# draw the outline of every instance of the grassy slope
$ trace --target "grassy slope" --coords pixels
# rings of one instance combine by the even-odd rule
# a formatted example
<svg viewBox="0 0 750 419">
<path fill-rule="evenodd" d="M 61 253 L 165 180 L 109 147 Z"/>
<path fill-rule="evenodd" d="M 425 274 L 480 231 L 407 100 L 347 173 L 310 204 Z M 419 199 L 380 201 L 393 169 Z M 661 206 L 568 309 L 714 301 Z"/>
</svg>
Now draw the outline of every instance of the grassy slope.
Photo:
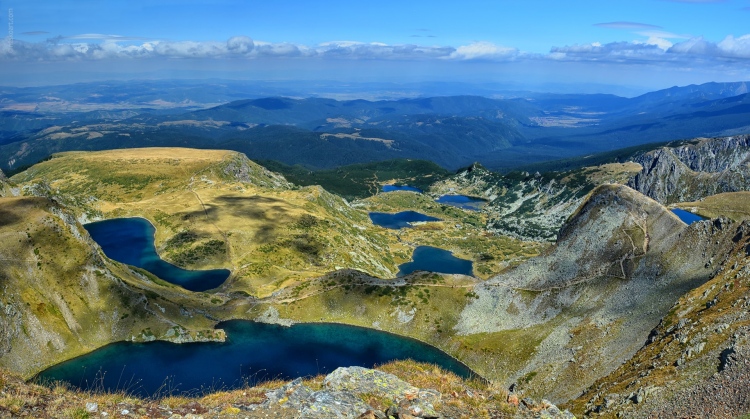
<svg viewBox="0 0 750 419">
<path fill-rule="evenodd" d="M 376 275 L 387 276 L 395 274 L 396 266 L 387 254 L 388 237 L 372 227 L 366 214 L 352 209 L 342 200 L 318 187 L 295 188 L 280 177 L 254 164 L 236 152 L 181 149 L 136 149 L 89 153 L 66 153 L 14 177 L 17 182 L 39 189 L 46 183 L 52 193 L 71 205 L 81 214 L 106 218 L 137 215 L 148 218 L 157 228 L 156 243 L 164 258 L 191 268 L 226 267 L 234 272 L 226 287 L 256 295 L 263 295 L 273 291 L 285 281 L 317 276 L 341 266 L 358 268 Z M 203 250 L 218 242 L 225 244 L 209 254 Z"/>
<path fill-rule="evenodd" d="M 736 221 L 742 221 L 750 219 L 750 192 L 733 192 L 729 193 L 723 193 L 707 197 L 699 201 L 691 202 L 686 202 L 675 204 L 675 207 L 694 212 L 699 215 L 709 218 L 715 218 L 719 216 L 724 216 Z"/>
<path fill-rule="evenodd" d="M 372 327 L 379 320 L 383 329 L 423 339 L 458 355 L 456 348 L 443 345 L 451 335 L 456 316 L 472 296 L 469 289 L 479 280 L 462 276 L 431 274 L 424 285 L 411 285 L 403 280 L 376 279 L 355 271 L 335 271 L 339 268 L 355 268 L 383 278 L 391 278 L 397 264 L 410 260 L 412 247 L 423 244 L 441 245 L 463 257 L 483 259 L 477 265 L 477 276 L 486 278 L 538 253 L 542 246 L 499 237 L 483 237 L 483 215 L 440 205 L 423 195 L 406 192 L 383 194 L 352 205 L 318 187 L 298 188 L 233 152 L 177 149 L 140 149 L 90 153 L 65 153 L 13 177 L 26 193 L 50 196 L 69 206 L 79 219 L 144 216 L 157 226 L 156 241 L 162 256 L 173 260 L 213 240 L 227 243 L 226 250 L 192 262 L 188 267 L 230 267 L 233 273 L 228 282 L 212 294 L 195 294 L 211 303 L 199 302 L 215 318 L 257 318 L 272 304 L 283 316 L 302 321 L 336 321 Z M 365 209 L 395 211 L 415 208 L 446 220 L 399 232 L 372 226 Z M 403 321 L 416 308 L 414 323 Z M 420 273 L 408 281 L 421 281 Z M 196 302 L 187 302 L 185 307 L 195 307 Z M 110 334 L 109 341 L 123 338 Z M 367 282 L 348 283 L 353 278 Z"/>
<path fill-rule="evenodd" d="M 47 366 L 92 350 L 115 340 L 147 340 L 153 337 L 164 337 L 174 327 L 195 339 L 197 331 L 206 331 L 205 337 L 212 335 L 213 322 L 200 315 L 190 319 L 179 314 L 181 306 L 198 307 L 211 305 L 203 294 L 189 294 L 176 287 L 152 280 L 119 264 L 110 262 L 104 257 L 79 224 L 57 204 L 44 198 L 0 198 L 0 275 L 3 291 L 0 303 L 4 315 L 0 320 L 0 365 L 25 375 L 34 373 Z M 164 311 L 156 310 L 157 303 Z"/>
</svg>

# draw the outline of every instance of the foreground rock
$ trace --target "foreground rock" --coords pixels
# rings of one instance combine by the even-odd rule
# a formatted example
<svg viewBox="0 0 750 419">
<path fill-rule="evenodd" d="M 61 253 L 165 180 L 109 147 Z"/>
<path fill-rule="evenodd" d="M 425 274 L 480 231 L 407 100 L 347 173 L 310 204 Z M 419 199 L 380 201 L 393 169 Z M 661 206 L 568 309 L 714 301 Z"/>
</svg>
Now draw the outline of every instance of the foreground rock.
<svg viewBox="0 0 750 419">
<path fill-rule="evenodd" d="M 263 403 L 245 408 L 249 411 L 260 415 L 272 411 L 282 411 L 301 419 L 389 419 L 469 417 L 454 409 L 447 414 L 443 412 L 443 395 L 435 389 L 420 389 L 391 374 L 376 370 L 359 367 L 340 367 L 324 378 L 322 389 L 315 391 L 303 383 L 302 379 L 297 379 L 279 388 L 265 393 L 267 398 Z M 516 404 L 517 410 L 512 414 L 517 417 L 534 417 L 567 419 L 575 417 L 567 411 L 562 411 L 547 401 L 539 403 L 524 398 L 524 402 Z M 365 401 L 370 401 L 378 406 L 371 406 Z"/>
</svg>

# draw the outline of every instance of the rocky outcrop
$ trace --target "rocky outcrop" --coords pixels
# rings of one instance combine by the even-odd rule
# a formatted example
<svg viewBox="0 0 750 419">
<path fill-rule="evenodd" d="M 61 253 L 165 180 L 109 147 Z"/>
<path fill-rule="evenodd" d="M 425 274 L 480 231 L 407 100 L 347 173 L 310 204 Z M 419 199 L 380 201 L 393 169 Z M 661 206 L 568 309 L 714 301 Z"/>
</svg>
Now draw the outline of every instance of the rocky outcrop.
<svg viewBox="0 0 750 419">
<path fill-rule="evenodd" d="M 419 389 L 391 374 L 376 370 L 359 367 L 340 367 L 325 377 L 322 389 L 315 391 L 303 384 L 302 379 L 297 379 L 279 388 L 266 393 L 266 400 L 261 404 L 248 406 L 247 410 L 261 414 L 266 411 L 273 411 L 278 415 L 283 410 L 283 414 L 304 419 L 376 419 L 386 419 L 443 418 L 447 417 L 441 411 L 443 394 L 433 389 Z M 568 419 L 575 417 L 568 412 L 561 410 L 549 402 L 536 403 L 527 398 L 515 404 L 518 409 L 515 416 L 557 419 Z M 375 399 L 382 406 L 382 410 L 367 404 L 363 399 Z"/>
<path fill-rule="evenodd" d="M 628 182 L 628 186 L 664 204 L 697 200 L 704 197 L 724 192 L 734 192 L 750 189 L 750 135 L 697 140 L 680 145 L 664 147 L 636 156 L 633 160 L 644 168 Z"/>
<path fill-rule="evenodd" d="M 435 410 L 435 404 L 440 401 L 441 394 L 434 390 L 417 388 L 391 374 L 375 370 L 358 367 L 341 368 L 335 370 L 324 379 L 322 390 L 314 391 L 302 384 L 302 379 L 297 379 L 278 389 L 266 393 L 267 400 L 255 409 L 267 409 L 276 405 L 298 412 L 300 418 L 316 419 L 369 417 L 386 418 L 386 413 L 366 404 L 362 400 L 362 396 L 373 397 L 386 401 L 391 406 L 387 411 L 389 416 L 401 418 L 415 417 L 420 418 L 437 418 L 442 416 Z"/>
<path fill-rule="evenodd" d="M 233 153 L 228 162 L 224 164 L 223 173 L 241 182 L 247 183 L 251 183 L 257 186 L 278 189 L 288 189 L 292 186 L 282 175 L 272 172 L 248 159 L 244 154 L 238 153 Z"/>
<path fill-rule="evenodd" d="M 474 287 L 477 298 L 462 311 L 456 330 L 459 335 L 493 336 L 495 340 L 512 339 L 522 348 L 516 359 L 495 360 L 491 368 L 506 374 L 503 378 L 509 383 L 518 380 L 531 394 L 548 397 L 554 401 L 563 401 L 578 394 L 600 376 L 609 372 L 631 357 L 642 345 L 649 333 L 680 296 L 709 279 L 730 246 L 735 227 L 727 220 L 706 221 L 687 226 L 660 204 L 625 186 L 605 185 L 597 188 L 562 229 L 557 243 L 549 252 Z"/>
</svg>

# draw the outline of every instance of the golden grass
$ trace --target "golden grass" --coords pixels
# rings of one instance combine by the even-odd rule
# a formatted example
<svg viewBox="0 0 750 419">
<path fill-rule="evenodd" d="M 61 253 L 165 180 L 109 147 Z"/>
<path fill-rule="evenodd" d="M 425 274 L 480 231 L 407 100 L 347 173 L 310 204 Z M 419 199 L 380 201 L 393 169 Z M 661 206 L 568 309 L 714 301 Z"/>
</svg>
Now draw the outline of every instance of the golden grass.
<svg viewBox="0 0 750 419">
<path fill-rule="evenodd" d="M 739 222 L 750 219 L 750 192 L 743 191 L 739 192 L 723 193 L 707 197 L 699 201 L 675 204 L 675 207 L 692 212 L 707 218 L 714 218 L 723 216 Z"/>
</svg>

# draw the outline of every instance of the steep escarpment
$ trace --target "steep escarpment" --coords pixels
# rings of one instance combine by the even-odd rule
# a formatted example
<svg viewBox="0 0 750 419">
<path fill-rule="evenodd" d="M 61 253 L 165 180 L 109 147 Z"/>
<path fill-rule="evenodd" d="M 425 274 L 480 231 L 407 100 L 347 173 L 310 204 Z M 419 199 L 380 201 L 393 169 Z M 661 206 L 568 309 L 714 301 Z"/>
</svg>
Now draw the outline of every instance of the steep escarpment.
<svg viewBox="0 0 750 419">
<path fill-rule="evenodd" d="M 625 186 L 604 184 L 596 189 L 561 231 L 558 241 L 551 251 L 474 287 L 476 298 L 463 309 L 455 331 L 470 343 L 486 348 L 485 360 L 471 360 L 496 373 L 499 379 L 517 383 L 531 394 L 544 395 L 555 401 L 567 400 L 628 359 L 640 348 L 651 330 L 681 295 L 708 280 L 732 243 L 730 239 L 736 228 L 728 220 L 696 223 L 688 227 L 660 204 Z"/>
<path fill-rule="evenodd" d="M 643 347 L 629 360 L 610 374 L 598 380 L 570 405 L 576 412 L 605 417 L 643 418 L 650 417 L 692 417 L 735 418 L 750 411 L 750 376 L 748 370 L 750 356 L 750 224 L 746 223 L 728 228 L 732 233 L 731 247 L 718 272 L 711 280 L 681 297 L 670 310 L 657 327 L 653 329 Z"/>
<path fill-rule="evenodd" d="M 0 198 L 0 288 L 0 366 L 24 375 L 33 374 L 46 367 L 117 340 L 147 341 L 158 338 L 176 341 L 223 339 L 223 332 L 211 330 L 215 322 L 182 307 L 199 307 L 206 304 L 207 296 L 189 295 L 183 290 L 165 283 L 153 277 L 108 260 L 71 213 L 47 198 L 21 198 Z"/>
<path fill-rule="evenodd" d="M 664 204 L 687 201 L 694 201 L 707 196 L 725 192 L 734 192 L 750 189 L 750 135 L 696 140 L 676 146 L 663 147 L 635 157 L 634 161 L 643 167 L 642 171 L 633 177 L 628 183 L 632 188 Z"/>
</svg>

